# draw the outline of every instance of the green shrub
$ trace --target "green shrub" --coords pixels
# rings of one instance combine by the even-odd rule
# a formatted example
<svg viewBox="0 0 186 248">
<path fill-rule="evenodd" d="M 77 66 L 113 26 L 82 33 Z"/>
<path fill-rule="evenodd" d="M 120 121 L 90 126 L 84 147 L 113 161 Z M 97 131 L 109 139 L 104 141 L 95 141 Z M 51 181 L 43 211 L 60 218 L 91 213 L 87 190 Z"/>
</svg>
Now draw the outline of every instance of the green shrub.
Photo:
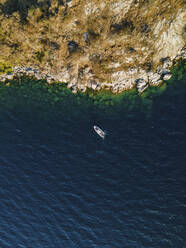
<svg viewBox="0 0 186 248">
<path fill-rule="evenodd" d="M 0 60 L 0 71 L 1 75 L 3 73 L 11 73 L 12 71 L 12 66 L 7 62 L 2 61 L 2 63 Z"/>
</svg>

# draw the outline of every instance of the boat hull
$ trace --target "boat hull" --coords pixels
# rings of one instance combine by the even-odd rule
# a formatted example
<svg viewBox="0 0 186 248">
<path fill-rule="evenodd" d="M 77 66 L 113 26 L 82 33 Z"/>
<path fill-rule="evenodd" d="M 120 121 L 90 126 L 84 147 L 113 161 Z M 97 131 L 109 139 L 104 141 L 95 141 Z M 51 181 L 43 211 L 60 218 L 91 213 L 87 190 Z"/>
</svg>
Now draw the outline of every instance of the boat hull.
<svg viewBox="0 0 186 248">
<path fill-rule="evenodd" d="M 97 126 L 93 126 L 93 127 L 95 131 L 100 137 L 104 139 L 106 134 L 106 133 Z"/>
</svg>

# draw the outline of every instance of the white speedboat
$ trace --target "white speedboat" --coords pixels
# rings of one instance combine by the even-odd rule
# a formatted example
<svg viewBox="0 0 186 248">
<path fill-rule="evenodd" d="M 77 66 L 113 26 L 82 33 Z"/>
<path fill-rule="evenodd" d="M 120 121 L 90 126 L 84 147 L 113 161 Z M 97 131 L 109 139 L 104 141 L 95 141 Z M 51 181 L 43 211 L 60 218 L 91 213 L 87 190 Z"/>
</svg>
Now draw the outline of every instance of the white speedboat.
<svg viewBox="0 0 186 248">
<path fill-rule="evenodd" d="M 101 130 L 98 126 L 93 126 L 93 127 L 95 131 L 100 137 L 104 139 L 106 134 L 105 132 Z"/>
</svg>

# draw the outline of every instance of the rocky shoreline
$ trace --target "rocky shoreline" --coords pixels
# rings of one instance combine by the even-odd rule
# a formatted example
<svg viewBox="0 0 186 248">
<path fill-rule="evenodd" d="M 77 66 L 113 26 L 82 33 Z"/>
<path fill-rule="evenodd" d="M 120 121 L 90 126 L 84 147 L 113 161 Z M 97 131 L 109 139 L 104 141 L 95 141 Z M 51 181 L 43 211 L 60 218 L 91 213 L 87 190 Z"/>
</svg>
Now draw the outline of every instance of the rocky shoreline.
<svg viewBox="0 0 186 248">
<path fill-rule="evenodd" d="M 161 63 L 158 67 L 155 72 L 142 70 L 137 68 L 132 68 L 127 71 L 121 71 L 115 74 L 116 77 L 115 82 L 109 83 L 105 82 L 98 82 L 87 68 L 86 72 L 87 74 L 87 83 L 85 84 L 77 83 L 78 79 L 74 80 L 70 80 L 70 75 L 67 69 L 62 71 L 61 74 L 53 75 L 46 71 L 41 71 L 39 68 L 32 66 L 27 67 L 19 66 L 14 67 L 12 73 L 2 74 L 0 76 L 0 82 L 3 82 L 7 80 L 12 80 L 16 77 L 20 77 L 25 76 L 32 77 L 38 80 L 46 80 L 50 84 L 57 82 L 65 83 L 72 91 L 72 93 L 76 93 L 79 91 L 84 92 L 88 89 L 90 89 L 98 91 L 102 89 L 109 90 L 115 94 L 123 92 L 125 90 L 129 90 L 135 87 L 137 87 L 138 92 L 141 93 L 150 86 L 159 86 L 162 82 L 171 78 L 171 72 L 170 68 L 175 65 L 176 65 L 178 61 L 186 59 L 186 47 L 181 49 L 181 50 L 175 58 L 171 61 L 169 57 L 162 59 Z"/>
<path fill-rule="evenodd" d="M 84 92 L 88 89 L 92 89 L 98 91 L 102 89 L 109 90 L 113 93 L 117 94 L 136 87 L 139 93 L 143 92 L 150 85 L 159 86 L 163 80 L 168 80 L 171 76 L 171 67 L 174 66 L 179 59 L 185 59 L 186 55 L 185 40 L 186 42 L 186 27 L 185 20 L 186 16 L 184 0 L 176 1 L 152 0 L 154 1 L 144 0 L 104 0 L 100 1 L 96 0 L 66 0 L 34 1 L 22 0 L 8 1 L 0 0 L 0 81 L 24 75 L 36 78 L 37 80 L 44 79 L 49 83 L 58 82 L 63 82 L 75 93 L 78 91 Z M 1 75 L 5 72 L 9 74 Z"/>
</svg>

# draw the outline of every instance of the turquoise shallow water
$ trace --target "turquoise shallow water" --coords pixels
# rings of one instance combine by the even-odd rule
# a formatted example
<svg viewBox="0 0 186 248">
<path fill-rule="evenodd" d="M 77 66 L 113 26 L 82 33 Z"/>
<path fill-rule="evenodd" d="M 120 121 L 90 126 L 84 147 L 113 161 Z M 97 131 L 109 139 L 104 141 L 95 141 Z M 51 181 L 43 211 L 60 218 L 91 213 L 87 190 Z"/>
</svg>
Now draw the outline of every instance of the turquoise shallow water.
<svg viewBox="0 0 186 248">
<path fill-rule="evenodd" d="M 46 109 L 45 115 L 39 113 L 35 107 L 27 106 L 26 101 L 20 109 L 5 107 L 1 113 L 0 124 L 0 207 L 0 247 L 31 248 L 77 248 L 159 248 L 163 247 L 182 248 L 186 247 L 186 196 L 185 192 L 186 170 L 186 156 L 185 152 L 186 142 L 185 124 L 186 120 L 186 99 L 184 91 L 177 90 L 158 99 L 153 106 L 151 116 L 147 118 L 141 114 L 120 112 L 107 115 L 99 110 L 89 111 L 73 107 L 73 112 L 69 110 L 65 114 L 58 108 L 54 106 L 51 111 Z M 107 137 L 103 142 L 92 129 L 95 124 L 107 131 Z"/>
</svg>

